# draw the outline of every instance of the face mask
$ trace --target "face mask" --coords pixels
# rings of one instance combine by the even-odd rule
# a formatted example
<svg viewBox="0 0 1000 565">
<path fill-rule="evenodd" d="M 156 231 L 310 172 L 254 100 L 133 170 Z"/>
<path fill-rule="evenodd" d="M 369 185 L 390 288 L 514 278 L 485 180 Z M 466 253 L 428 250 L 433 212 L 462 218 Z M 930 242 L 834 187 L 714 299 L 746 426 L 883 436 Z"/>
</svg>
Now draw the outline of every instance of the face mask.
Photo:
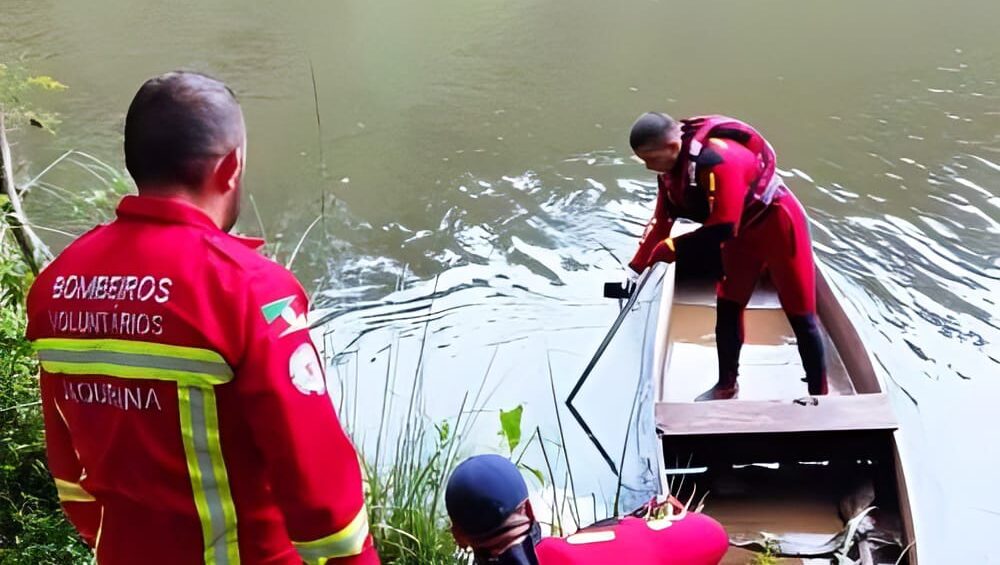
<svg viewBox="0 0 1000 565">
<path fill-rule="evenodd" d="M 539 523 L 534 523 L 529 531 L 528 535 L 522 543 L 511 548 L 501 555 L 496 557 L 476 554 L 475 564 L 479 565 L 538 565 L 538 561 L 534 549 L 535 545 L 541 541 L 541 533 Z"/>
</svg>

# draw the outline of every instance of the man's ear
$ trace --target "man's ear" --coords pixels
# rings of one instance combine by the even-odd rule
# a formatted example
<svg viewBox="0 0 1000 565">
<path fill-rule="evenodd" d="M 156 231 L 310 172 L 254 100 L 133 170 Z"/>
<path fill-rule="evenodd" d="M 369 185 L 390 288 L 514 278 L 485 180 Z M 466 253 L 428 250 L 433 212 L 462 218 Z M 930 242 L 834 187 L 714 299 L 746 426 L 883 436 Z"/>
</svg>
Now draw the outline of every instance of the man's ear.
<svg viewBox="0 0 1000 565">
<path fill-rule="evenodd" d="M 216 184 L 223 192 L 228 192 L 236 188 L 239 184 L 240 178 L 242 174 L 243 164 L 243 160 L 242 147 L 236 147 L 220 159 L 216 166 L 214 173 Z"/>
<path fill-rule="evenodd" d="M 673 155 L 679 155 L 682 147 L 682 139 L 678 138 L 668 141 L 667 146 L 670 150 Z"/>
<path fill-rule="evenodd" d="M 535 521 L 535 517 L 533 509 L 530 500 L 525 500 L 525 511 L 527 516 L 531 521 Z"/>
</svg>

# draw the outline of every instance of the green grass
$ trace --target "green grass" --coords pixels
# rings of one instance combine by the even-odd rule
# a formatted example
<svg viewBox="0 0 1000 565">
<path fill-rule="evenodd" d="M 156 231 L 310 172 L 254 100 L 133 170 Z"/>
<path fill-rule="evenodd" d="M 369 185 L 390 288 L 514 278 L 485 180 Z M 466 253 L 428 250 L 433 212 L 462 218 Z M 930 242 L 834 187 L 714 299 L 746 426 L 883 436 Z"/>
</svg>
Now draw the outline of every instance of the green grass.
<svg viewBox="0 0 1000 565">
<path fill-rule="evenodd" d="M 781 562 L 779 558 L 776 554 L 779 550 L 776 540 L 769 538 L 768 537 L 765 542 L 765 552 L 756 554 L 748 563 L 748 565 L 777 565 Z"/>
<path fill-rule="evenodd" d="M 456 547 L 444 503 L 444 491 L 450 474 L 466 454 L 462 447 L 492 394 L 485 391 L 498 350 L 495 350 L 476 389 L 465 394 L 453 417 L 443 421 L 433 421 L 424 412 L 424 377 L 428 322 L 424 326 L 414 371 L 402 385 L 408 393 L 396 396 L 401 341 L 395 338 L 383 351 L 387 361 L 374 449 L 367 451 L 357 420 L 357 406 L 349 406 L 345 378 L 354 380 L 353 390 L 357 390 L 358 373 L 341 379 L 342 391 L 339 412 L 360 453 L 371 532 L 383 563 L 405 565 L 447 565 L 468 563 L 471 555 Z M 535 477 L 544 487 L 545 479 L 542 473 L 520 462 L 533 440 L 544 447 L 537 429 L 525 443 L 522 432 L 523 405 L 511 409 L 499 411 L 497 423 L 501 443 L 517 466 Z M 356 359 L 356 351 L 347 351 L 333 357 L 334 363 L 339 359 Z M 428 308 L 428 320 L 433 309 L 433 301 Z M 355 394 L 353 404 L 359 403 Z"/>
<path fill-rule="evenodd" d="M 81 223 L 92 224 L 95 217 L 106 217 L 111 203 L 131 188 L 119 171 L 91 156 L 70 150 L 29 179 L 3 179 L 12 190 L 0 195 L 0 565 L 59 564 L 92 563 L 92 555 L 63 516 L 45 460 L 44 438 L 37 377 L 38 367 L 30 345 L 24 337 L 26 326 L 25 297 L 33 280 L 32 269 L 49 256 L 44 248 L 22 248 L 14 235 L 29 234 L 28 230 L 18 231 L 23 219 L 15 215 L 16 203 L 24 197 L 50 196 L 58 202 L 58 208 Z M 4 124 L 9 127 L 39 126 L 51 131 L 58 122 L 57 116 L 33 107 L 26 98 L 34 90 L 59 90 L 66 88 L 49 77 L 29 75 L 20 64 L 7 65 L 0 63 L 0 112 L 4 112 Z M 85 172 L 90 188 L 83 191 L 70 191 L 47 182 L 47 174 L 63 165 L 72 165 Z M 33 228 L 70 236 L 74 234 L 32 223 Z M 11 171 L 16 160 L 12 157 L 5 170 Z M 26 260 L 26 254 L 33 256 L 33 265 Z M 8 156 L 9 145 L 0 154 Z M 6 180 L 16 181 L 16 189 L 10 184 Z"/>
<path fill-rule="evenodd" d="M 408 436 L 397 438 L 396 459 L 388 463 L 376 466 L 373 460 L 362 454 L 362 467 L 366 485 L 366 497 L 372 534 L 383 563 L 410 564 L 451 564 L 463 562 L 451 534 L 443 504 L 443 489 L 455 463 L 455 455 L 459 438 L 445 422 L 432 427 L 420 425 L 411 428 Z"/>
<path fill-rule="evenodd" d="M 26 266 L 6 233 L 0 236 L 0 565 L 90 563 L 90 552 L 64 518 L 58 503 L 53 484 L 45 465 L 43 430 L 37 381 L 37 365 L 29 343 L 24 339 L 25 319 L 24 299 L 30 280 Z"/>
<path fill-rule="evenodd" d="M 383 563 L 444 565 L 465 562 L 451 534 L 444 504 L 444 491 L 447 480 L 458 461 L 461 443 L 475 419 L 466 408 L 468 394 L 464 397 L 453 423 L 448 421 L 434 422 L 425 415 L 423 407 L 424 356 L 429 322 L 425 322 L 421 338 L 419 353 L 405 402 L 405 413 L 396 404 L 394 389 L 397 382 L 400 344 L 398 340 L 386 349 L 387 364 L 374 452 L 365 452 L 363 437 L 354 437 L 362 464 L 371 532 Z M 345 424 L 350 434 L 358 434 L 357 407 L 348 407 L 342 394 L 340 412 L 342 420 L 348 415 L 348 408 L 353 408 L 353 414 Z M 405 414 L 400 422 L 390 421 L 390 414 Z M 482 385 L 472 403 L 477 406 L 484 390 Z M 484 386 L 489 374 L 488 367 L 482 382 Z M 354 377 L 356 388 L 359 375 L 355 372 Z"/>
</svg>

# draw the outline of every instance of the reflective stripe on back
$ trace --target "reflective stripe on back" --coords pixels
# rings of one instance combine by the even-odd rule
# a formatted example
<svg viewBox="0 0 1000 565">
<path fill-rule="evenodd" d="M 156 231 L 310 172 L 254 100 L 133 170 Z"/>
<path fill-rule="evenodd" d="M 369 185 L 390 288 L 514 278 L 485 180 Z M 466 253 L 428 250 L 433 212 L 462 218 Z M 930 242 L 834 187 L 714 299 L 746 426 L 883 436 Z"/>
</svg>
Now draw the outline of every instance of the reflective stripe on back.
<svg viewBox="0 0 1000 565">
<path fill-rule="evenodd" d="M 43 369 L 47 372 L 71 375 L 99 375 L 132 379 L 147 379 L 171 381 L 188 386 L 201 386 L 222 384 L 230 381 L 234 373 L 222 356 L 214 351 L 206 349 L 168 345 L 160 343 L 124 340 L 47 338 L 33 342 Z"/>
<path fill-rule="evenodd" d="M 205 550 L 204 555 L 206 565 L 238 565 L 240 561 L 238 549 L 236 515 L 219 442 L 217 411 L 214 390 L 210 388 L 188 387 L 178 385 L 178 403 L 181 429 L 188 469 L 197 510 L 201 524 Z"/>
<path fill-rule="evenodd" d="M 218 413 L 214 386 L 227 383 L 233 379 L 233 370 L 220 354 L 208 349 L 178 346 L 152 342 L 106 339 L 45 338 L 33 342 L 44 372 L 68 375 L 96 376 L 176 382 L 180 431 L 193 497 L 203 535 L 205 565 L 239 565 L 240 558 L 238 546 L 236 514 L 220 443 Z M 69 496 L 81 494 L 66 484 L 62 490 Z"/>
</svg>

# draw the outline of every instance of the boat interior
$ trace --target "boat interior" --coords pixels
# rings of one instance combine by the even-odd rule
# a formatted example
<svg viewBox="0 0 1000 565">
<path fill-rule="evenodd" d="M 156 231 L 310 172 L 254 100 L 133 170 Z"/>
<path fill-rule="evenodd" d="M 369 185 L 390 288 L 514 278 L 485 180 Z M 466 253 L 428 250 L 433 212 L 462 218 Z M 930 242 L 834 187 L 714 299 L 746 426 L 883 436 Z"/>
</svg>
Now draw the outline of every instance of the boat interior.
<svg viewBox="0 0 1000 565">
<path fill-rule="evenodd" d="M 864 564 L 896 563 L 912 535 L 909 506 L 894 434 L 897 426 L 886 394 L 882 391 L 866 348 L 819 270 L 817 296 L 826 347 L 830 395 L 809 398 L 795 340 L 773 287 L 765 279 L 758 285 L 745 317 L 745 340 L 740 363 L 740 389 L 737 399 L 699 402 L 693 400 L 716 382 L 717 364 L 714 333 L 716 292 L 712 280 L 671 267 L 664 274 L 654 366 L 657 425 L 662 441 L 665 480 L 671 493 L 696 507 L 704 496 L 704 511 L 725 525 L 733 544 L 723 564 L 747 564 L 763 551 L 782 556 L 780 563 L 830 563 L 839 551 Z M 843 550 L 843 540 L 853 524 L 865 534 L 848 550 Z M 916 564 L 916 552 L 912 547 L 901 562 Z"/>
</svg>

